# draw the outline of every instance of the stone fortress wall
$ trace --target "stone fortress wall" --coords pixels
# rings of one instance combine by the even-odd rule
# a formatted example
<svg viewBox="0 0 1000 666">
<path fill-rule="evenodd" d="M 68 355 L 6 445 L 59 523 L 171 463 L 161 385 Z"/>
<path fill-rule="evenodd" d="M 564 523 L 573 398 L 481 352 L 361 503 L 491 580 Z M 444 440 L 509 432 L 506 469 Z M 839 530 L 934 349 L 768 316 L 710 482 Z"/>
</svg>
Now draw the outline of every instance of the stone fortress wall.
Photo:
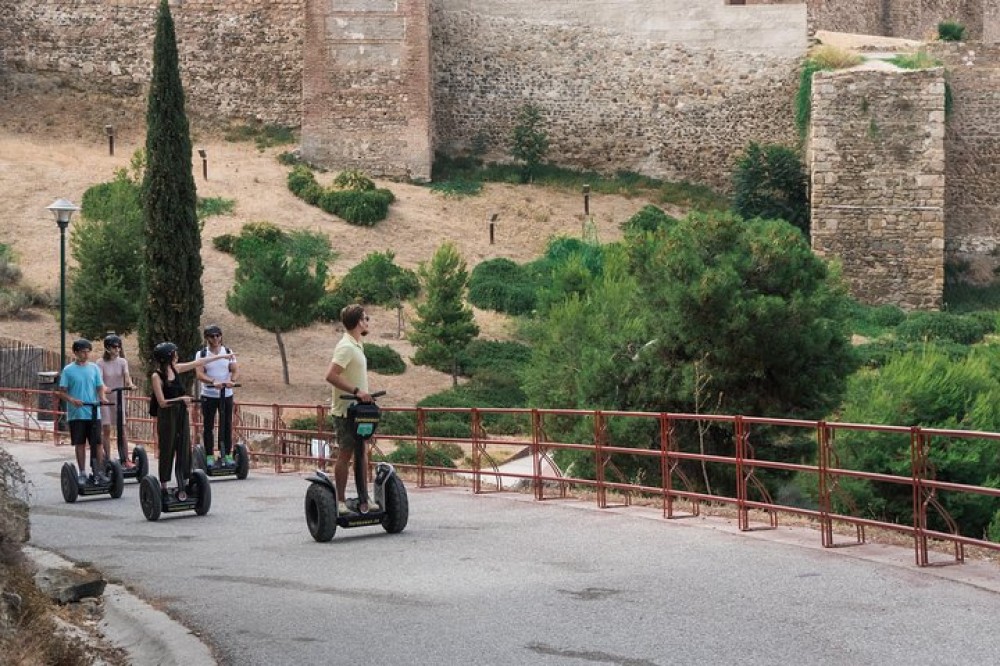
<svg viewBox="0 0 1000 666">
<path fill-rule="evenodd" d="M 817 250 L 844 258 L 844 271 L 859 297 L 913 308 L 939 305 L 944 257 L 983 262 L 985 275 L 997 262 L 999 196 L 995 186 L 1000 154 L 1000 111 L 993 102 L 1000 89 L 1000 4 L 987 0 L 807 0 L 807 5 L 772 0 L 582 0 L 171 0 L 189 111 L 205 116 L 302 126 L 303 152 L 337 167 L 359 166 L 376 175 L 427 178 L 433 149 L 454 154 L 482 149 L 488 159 L 506 157 L 506 140 L 519 109 L 529 101 L 541 107 L 551 142 L 550 159 L 575 168 L 627 169 L 654 176 L 728 188 L 733 157 L 750 141 L 796 144 L 792 102 L 810 29 L 827 29 L 922 38 L 944 17 L 960 20 L 979 43 L 934 46 L 935 55 L 945 61 L 955 104 L 945 126 L 944 227 L 926 210 L 881 214 L 902 198 L 935 199 L 919 188 L 939 186 L 923 136 L 936 136 L 938 120 L 924 115 L 935 93 L 905 74 L 855 74 L 823 81 L 815 105 L 814 134 L 840 138 L 811 154 Z M 148 80 L 156 9 L 153 0 L 0 0 L 0 79 L 7 85 L 29 85 L 34 81 L 142 100 Z M 866 135 L 844 136 L 837 123 L 853 126 L 850 112 L 841 120 L 826 99 L 843 95 L 840 84 L 869 89 L 869 104 L 890 105 L 877 94 L 880 85 L 915 111 L 892 129 L 892 150 L 876 150 L 859 162 Z M 920 160 L 919 182 L 905 177 L 903 157 Z M 865 183 L 875 185 L 851 191 L 827 185 L 835 181 Z M 836 206 L 867 208 L 868 222 Z M 924 223 L 932 238 L 913 232 Z M 911 253 L 916 242 L 928 252 Z"/>
</svg>

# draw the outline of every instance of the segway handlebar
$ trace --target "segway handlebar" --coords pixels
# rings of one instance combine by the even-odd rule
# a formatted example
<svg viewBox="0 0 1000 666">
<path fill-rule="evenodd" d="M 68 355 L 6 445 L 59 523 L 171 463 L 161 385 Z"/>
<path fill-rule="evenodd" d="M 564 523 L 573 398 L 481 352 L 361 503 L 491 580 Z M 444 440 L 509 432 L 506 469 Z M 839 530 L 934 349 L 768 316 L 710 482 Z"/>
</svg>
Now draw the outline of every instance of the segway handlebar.
<svg viewBox="0 0 1000 666">
<path fill-rule="evenodd" d="M 384 390 L 369 394 L 374 399 L 386 395 L 387 391 Z M 352 394 L 341 394 L 340 397 L 342 399 L 349 400 L 353 400 L 357 398 L 357 396 Z"/>
<path fill-rule="evenodd" d="M 116 393 L 135 390 L 138 387 L 132 386 L 124 386 L 121 387 L 106 389 L 106 393 Z"/>
</svg>

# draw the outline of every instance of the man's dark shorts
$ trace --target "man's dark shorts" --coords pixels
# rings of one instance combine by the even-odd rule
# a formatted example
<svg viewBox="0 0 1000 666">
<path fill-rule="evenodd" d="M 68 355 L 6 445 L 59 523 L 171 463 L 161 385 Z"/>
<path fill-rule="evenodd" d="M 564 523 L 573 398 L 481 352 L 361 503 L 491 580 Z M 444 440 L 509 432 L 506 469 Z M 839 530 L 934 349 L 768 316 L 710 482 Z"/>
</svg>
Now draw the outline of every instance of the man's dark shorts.
<svg viewBox="0 0 1000 666">
<path fill-rule="evenodd" d="M 333 416 L 334 429 L 339 449 L 352 452 L 356 450 L 357 438 L 346 417 Z"/>
<path fill-rule="evenodd" d="M 89 443 L 93 445 L 99 445 L 101 442 L 101 422 L 93 420 L 70 420 L 68 423 L 69 427 L 70 439 L 72 445 L 77 446 Z"/>
</svg>

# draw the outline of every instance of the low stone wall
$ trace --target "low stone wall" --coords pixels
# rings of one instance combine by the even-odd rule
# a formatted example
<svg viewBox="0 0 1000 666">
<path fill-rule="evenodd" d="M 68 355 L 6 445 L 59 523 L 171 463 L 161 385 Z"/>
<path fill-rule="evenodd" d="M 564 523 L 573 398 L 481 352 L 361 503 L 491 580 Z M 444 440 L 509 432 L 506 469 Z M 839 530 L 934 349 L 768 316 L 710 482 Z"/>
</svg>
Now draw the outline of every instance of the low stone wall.
<svg viewBox="0 0 1000 666">
<path fill-rule="evenodd" d="M 814 74 L 811 130 L 812 212 L 812 244 L 819 255 L 839 258 L 850 290 L 860 301 L 872 304 L 892 303 L 907 309 L 939 309 L 942 303 L 944 281 L 945 125 L 943 69 L 911 71 L 849 70 Z"/>
</svg>

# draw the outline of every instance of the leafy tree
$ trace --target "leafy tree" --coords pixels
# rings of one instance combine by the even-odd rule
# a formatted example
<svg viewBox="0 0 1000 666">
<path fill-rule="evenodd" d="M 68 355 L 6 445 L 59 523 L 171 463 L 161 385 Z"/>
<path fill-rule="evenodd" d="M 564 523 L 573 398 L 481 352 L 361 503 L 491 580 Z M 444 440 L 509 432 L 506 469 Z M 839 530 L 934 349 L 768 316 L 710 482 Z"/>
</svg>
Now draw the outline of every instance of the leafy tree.
<svg viewBox="0 0 1000 666">
<path fill-rule="evenodd" d="M 184 93 L 180 76 L 174 23 L 166 0 L 160 0 L 153 50 L 153 68 L 147 107 L 146 168 L 142 186 L 145 268 L 139 330 L 140 353 L 149 363 L 154 345 L 167 339 L 178 345 L 182 357 L 192 355 L 200 343 L 199 321 L 203 310 L 204 298 L 201 282 L 203 267 L 200 254 L 200 230 L 197 215 L 197 197 L 192 168 L 192 153 L 188 122 L 184 107 Z"/>
<path fill-rule="evenodd" d="M 458 359 L 460 354 L 479 331 L 470 308 L 463 303 L 468 276 L 466 264 L 453 243 L 447 242 L 439 247 L 429 264 L 422 264 L 418 273 L 422 282 L 425 300 L 417 305 L 417 317 L 409 338 L 417 350 L 413 360 L 418 364 L 436 365 L 448 361 L 452 369 L 453 385 L 458 385 Z"/>
<path fill-rule="evenodd" d="M 124 336 L 136 329 L 140 316 L 141 280 L 137 279 L 143 273 L 143 219 L 139 185 L 120 169 L 113 181 L 91 187 L 84 194 L 82 208 L 83 222 L 71 230 L 71 252 L 76 264 L 70 273 L 67 316 L 69 328 L 91 339 L 101 338 L 110 330 Z"/>
<path fill-rule="evenodd" d="M 282 334 L 311 324 L 315 319 L 316 306 L 324 294 L 328 268 L 324 260 L 300 255 L 290 257 L 288 246 L 280 241 L 266 241 L 254 236 L 245 242 L 237 244 L 237 265 L 235 287 L 227 294 L 226 305 L 233 313 L 244 316 L 253 324 L 275 334 L 283 369 L 283 382 L 290 385 L 286 350 Z"/>
<path fill-rule="evenodd" d="M 1000 431 L 1000 366 L 994 346 L 975 346 L 966 357 L 956 359 L 933 342 L 920 350 L 898 355 L 876 371 L 861 371 L 851 378 L 841 420 L 849 422 L 920 426 L 934 428 Z M 950 440 L 935 436 L 930 443 L 930 460 L 938 481 L 1000 488 L 1000 458 L 996 453 L 996 442 L 974 438 Z M 843 467 L 907 477 L 912 474 L 909 434 L 842 432 L 837 439 L 837 450 Z M 895 484 L 854 481 L 843 485 L 867 515 L 892 522 L 912 523 L 912 492 L 909 487 Z M 992 521 L 1000 521 L 1000 500 L 971 493 L 938 493 L 938 500 L 958 524 L 962 534 L 981 539 Z M 931 528 L 949 531 L 940 517 L 932 510 L 928 516 Z"/>
<path fill-rule="evenodd" d="M 397 312 L 397 325 L 400 332 L 402 328 L 402 306 L 405 301 L 418 295 L 420 288 L 419 278 L 414 271 L 400 267 L 394 262 L 395 254 L 391 251 L 370 253 L 358 264 L 349 270 L 336 289 L 336 297 L 344 304 L 357 302 L 395 308 Z"/>
<path fill-rule="evenodd" d="M 547 152 L 549 145 L 547 133 L 541 128 L 542 120 L 539 108 L 531 104 L 526 104 L 519 112 L 517 122 L 512 131 L 511 138 L 511 155 L 522 164 L 521 177 L 523 183 L 531 183 Z"/>
<path fill-rule="evenodd" d="M 809 206 L 806 175 L 800 158 L 795 151 L 780 145 L 772 144 L 760 145 L 752 141 L 737 161 L 734 177 L 733 210 L 747 220 L 755 218 L 784 220 L 799 228 L 809 238 Z"/>
</svg>

